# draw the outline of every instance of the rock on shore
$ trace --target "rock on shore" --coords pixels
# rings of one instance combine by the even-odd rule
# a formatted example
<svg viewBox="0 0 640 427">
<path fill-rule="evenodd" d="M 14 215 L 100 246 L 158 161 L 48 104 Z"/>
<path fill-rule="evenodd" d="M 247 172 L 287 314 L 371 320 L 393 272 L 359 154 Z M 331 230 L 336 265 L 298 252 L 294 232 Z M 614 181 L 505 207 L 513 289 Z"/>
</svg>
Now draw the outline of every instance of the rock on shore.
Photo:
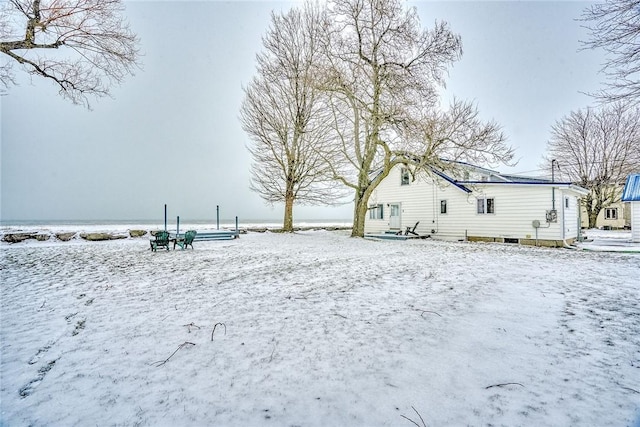
<svg viewBox="0 0 640 427">
<path fill-rule="evenodd" d="M 47 231 L 29 232 L 14 232 L 6 233 L 3 235 L 1 240 L 8 243 L 19 243 L 31 239 L 39 241 L 46 241 L 54 237 L 58 240 L 63 241 L 69 241 L 75 238 L 81 238 L 88 241 L 100 241 L 124 239 L 128 237 L 136 238 L 137 237 L 141 237 L 149 233 L 145 230 L 131 230 L 127 233 L 119 232 L 94 232 L 88 233 L 64 232 L 52 233 Z"/>
</svg>

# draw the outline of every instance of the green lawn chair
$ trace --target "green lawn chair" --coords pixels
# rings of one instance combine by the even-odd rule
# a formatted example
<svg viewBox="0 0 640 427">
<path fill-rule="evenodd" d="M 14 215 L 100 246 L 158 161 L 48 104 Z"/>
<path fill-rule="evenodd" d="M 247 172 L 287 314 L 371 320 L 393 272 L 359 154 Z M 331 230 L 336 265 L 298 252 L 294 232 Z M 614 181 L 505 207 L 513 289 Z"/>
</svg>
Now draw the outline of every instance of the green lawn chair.
<svg viewBox="0 0 640 427">
<path fill-rule="evenodd" d="M 150 241 L 151 249 L 151 250 L 155 252 L 156 251 L 158 247 L 165 247 L 168 252 L 169 248 L 169 233 L 166 231 L 158 231 L 155 235 L 155 239 Z"/>
<path fill-rule="evenodd" d="M 195 237 L 197 233 L 195 230 L 190 230 L 185 233 L 183 238 L 178 238 L 177 236 L 174 242 L 174 251 L 177 244 L 179 246 L 184 250 L 190 245 L 193 250 L 193 242 Z"/>
</svg>

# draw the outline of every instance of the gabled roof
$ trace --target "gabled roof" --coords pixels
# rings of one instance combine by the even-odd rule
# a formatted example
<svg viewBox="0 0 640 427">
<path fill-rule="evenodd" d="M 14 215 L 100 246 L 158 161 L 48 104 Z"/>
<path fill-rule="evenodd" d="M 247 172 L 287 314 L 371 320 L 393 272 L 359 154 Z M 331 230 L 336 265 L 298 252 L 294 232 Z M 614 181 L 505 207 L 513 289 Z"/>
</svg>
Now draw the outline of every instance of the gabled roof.
<svg viewBox="0 0 640 427">
<path fill-rule="evenodd" d="M 623 191 L 621 199 L 624 202 L 631 202 L 640 201 L 640 174 L 630 174 L 627 178 Z"/>
<path fill-rule="evenodd" d="M 440 159 L 442 162 L 457 166 L 469 170 L 474 170 L 483 174 L 488 178 L 481 180 L 456 180 L 457 183 L 481 184 L 492 183 L 510 183 L 533 184 L 544 184 L 567 185 L 571 185 L 571 183 L 567 182 L 552 181 L 549 179 L 537 177 L 524 176 L 520 175 L 504 174 L 494 170 L 464 162 L 445 159 Z"/>
<path fill-rule="evenodd" d="M 568 182 L 560 182 L 542 178 L 502 174 L 492 170 L 461 162 L 447 161 L 450 163 L 457 164 L 465 168 L 472 168 L 478 171 L 489 174 L 487 180 L 457 180 L 441 171 L 431 167 L 432 172 L 459 188 L 468 193 L 472 192 L 468 186 L 479 185 L 537 185 L 559 187 L 563 187 L 572 190 L 579 194 L 584 195 L 588 194 L 588 190 Z"/>
<path fill-rule="evenodd" d="M 464 162 L 445 159 L 439 159 L 443 162 L 458 166 L 463 168 L 477 171 L 487 175 L 487 180 L 463 180 L 457 179 L 448 174 L 443 171 L 432 166 L 428 168 L 429 171 L 461 190 L 467 193 L 474 192 L 468 187 L 475 185 L 535 185 L 559 187 L 563 187 L 585 196 L 589 191 L 570 182 L 560 182 L 538 177 L 531 177 L 516 175 L 502 174 L 496 171 Z M 378 169 L 369 173 L 370 177 L 380 174 L 382 170 Z"/>
</svg>

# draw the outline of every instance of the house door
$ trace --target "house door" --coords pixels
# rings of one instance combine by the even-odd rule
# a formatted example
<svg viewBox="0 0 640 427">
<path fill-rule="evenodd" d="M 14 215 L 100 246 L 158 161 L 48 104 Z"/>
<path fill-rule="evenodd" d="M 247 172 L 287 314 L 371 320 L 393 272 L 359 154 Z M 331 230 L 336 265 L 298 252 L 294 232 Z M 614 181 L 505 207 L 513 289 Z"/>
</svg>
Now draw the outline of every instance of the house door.
<svg viewBox="0 0 640 427">
<path fill-rule="evenodd" d="M 577 202 L 575 199 L 565 196 L 563 200 L 563 232 L 562 237 L 563 239 L 576 238 L 578 237 L 578 230 L 580 226 L 577 208 Z"/>
<path fill-rule="evenodd" d="M 400 208 L 400 204 L 390 204 L 389 225 L 391 230 L 392 229 L 400 229 L 401 227 L 401 218 L 400 214 L 401 212 Z"/>
</svg>

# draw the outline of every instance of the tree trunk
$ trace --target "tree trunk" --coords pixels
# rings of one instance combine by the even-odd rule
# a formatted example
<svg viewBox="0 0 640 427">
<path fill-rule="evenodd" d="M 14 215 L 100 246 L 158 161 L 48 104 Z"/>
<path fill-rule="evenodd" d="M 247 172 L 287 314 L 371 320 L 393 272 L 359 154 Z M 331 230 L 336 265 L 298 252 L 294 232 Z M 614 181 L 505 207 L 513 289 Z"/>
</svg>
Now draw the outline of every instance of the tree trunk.
<svg viewBox="0 0 640 427">
<path fill-rule="evenodd" d="M 351 237 L 364 237 L 364 233 L 365 221 L 368 210 L 367 201 L 368 203 L 368 195 L 366 196 L 357 191 L 356 194 L 354 206 L 354 212 L 353 225 Z"/>
<path fill-rule="evenodd" d="M 586 202 L 585 207 L 587 213 L 588 223 L 588 229 L 596 228 L 598 215 L 602 209 L 602 204 L 595 200 L 591 198 L 587 198 Z"/>
<path fill-rule="evenodd" d="M 293 232 L 293 210 L 294 198 L 293 193 L 287 192 L 285 199 L 285 205 L 283 225 L 283 232 Z"/>
<path fill-rule="evenodd" d="M 589 193 L 583 200 L 583 204 L 587 215 L 588 223 L 588 229 L 595 228 L 597 217 L 597 212 L 595 212 L 593 194 Z M 588 187 L 583 184 L 584 188 L 588 188 Z"/>
<path fill-rule="evenodd" d="M 364 237 L 365 222 L 368 211 L 368 202 L 373 192 L 381 181 L 388 176 L 394 165 L 388 159 L 385 162 L 385 166 L 383 169 L 372 182 L 369 182 L 367 174 L 363 174 L 360 178 L 360 188 L 356 190 L 354 201 L 354 210 L 353 227 L 351 237 Z M 370 160 L 368 164 L 372 164 Z"/>
<path fill-rule="evenodd" d="M 588 211 L 588 220 L 589 224 L 588 228 L 591 229 L 596 227 L 597 217 L 599 212 L 596 212 L 596 211 L 592 209 L 593 210 Z"/>
<path fill-rule="evenodd" d="M 602 189 L 597 186 L 593 189 L 593 193 L 587 196 L 586 203 L 587 212 L 589 220 L 589 228 L 597 228 L 597 219 L 599 214 L 602 210 L 604 206 L 603 200 Z"/>
</svg>

